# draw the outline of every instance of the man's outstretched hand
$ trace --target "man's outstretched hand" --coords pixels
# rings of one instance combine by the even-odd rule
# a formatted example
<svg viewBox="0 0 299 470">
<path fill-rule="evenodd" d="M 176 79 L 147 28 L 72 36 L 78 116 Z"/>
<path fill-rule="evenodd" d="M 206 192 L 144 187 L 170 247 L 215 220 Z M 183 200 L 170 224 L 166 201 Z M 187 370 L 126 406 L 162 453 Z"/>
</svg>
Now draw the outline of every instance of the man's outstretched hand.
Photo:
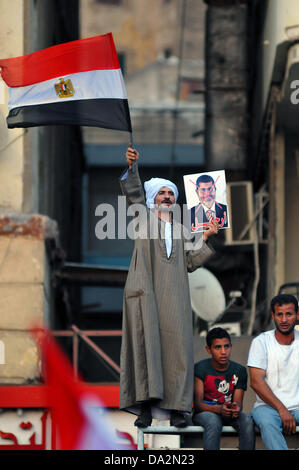
<svg viewBox="0 0 299 470">
<path fill-rule="evenodd" d="M 203 233 L 203 240 L 205 241 L 211 236 L 217 234 L 219 230 L 219 226 L 218 221 L 212 221 L 214 222 L 210 222 L 206 227 Z"/>
</svg>

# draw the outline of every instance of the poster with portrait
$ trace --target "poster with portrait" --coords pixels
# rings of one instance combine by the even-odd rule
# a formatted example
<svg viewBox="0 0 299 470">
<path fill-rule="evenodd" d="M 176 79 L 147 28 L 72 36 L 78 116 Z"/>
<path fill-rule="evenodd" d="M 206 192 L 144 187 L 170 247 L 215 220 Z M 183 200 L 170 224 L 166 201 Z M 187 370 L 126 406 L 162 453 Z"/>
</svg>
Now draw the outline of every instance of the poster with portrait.
<svg viewBox="0 0 299 470">
<path fill-rule="evenodd" d="M 183 176 L 187 204 L 187 208 L 189 213 L 190 229 L 192 233 L 200 232 L 204 231 L 208 223 L 213 220 L 218 220 L 220 230 L 221 229 L 229 228 L 229 212 L 226 195 L 226 178 L 224 170 L 218 170 L 209 172 L 186 175 Z"/>
</svg>

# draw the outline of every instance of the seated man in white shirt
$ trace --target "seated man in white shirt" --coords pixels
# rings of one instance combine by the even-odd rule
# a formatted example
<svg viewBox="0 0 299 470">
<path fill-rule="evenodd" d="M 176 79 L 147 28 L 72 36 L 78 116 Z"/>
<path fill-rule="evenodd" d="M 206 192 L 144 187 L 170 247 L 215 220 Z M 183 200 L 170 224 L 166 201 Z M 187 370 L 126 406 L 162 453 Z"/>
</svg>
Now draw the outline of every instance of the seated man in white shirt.
<svg viewBox="0 0 299 470">
<path fill-rule="evenodd" d="M 257 395 L 254 407 L 251 413 L 255 422 L 260 429 L 263 442 L 268 450 L 289 450 L 283 434 L 294 434 L 296 430 L 296 424 L 299 424 L 299 331 L 295 330 L 295 326 L 298 319 L 298 301 L 293 295 L 281 294 L 272 299 L 271 306 L 272 316 L 275 325 L 275 329 L 262 333 L 253 340 L 249 351 L 248 364 L 250 375 L 250 383 Z"/>
</svg>

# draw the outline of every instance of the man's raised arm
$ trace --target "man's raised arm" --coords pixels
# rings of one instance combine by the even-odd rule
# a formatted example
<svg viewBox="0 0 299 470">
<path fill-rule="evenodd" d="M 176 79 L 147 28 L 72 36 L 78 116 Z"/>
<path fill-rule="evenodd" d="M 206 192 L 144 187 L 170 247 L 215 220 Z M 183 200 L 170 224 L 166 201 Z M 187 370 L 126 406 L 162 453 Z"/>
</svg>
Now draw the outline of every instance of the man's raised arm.
<svg viewBox="0 0 299 470">
<path fill-rule="evenodd" d="M 140 180 L 137 163 L 139 158 L 139 154 L 136 150 L 129 146 L 126 152 L 126 159 L 129 168 L 125 170 L 122 174 L 120 178 L 120 183 L 123 194 L 127 197 L 127 202 L 129 205 L 134 204 L 145 204 L 144 191 Z M 135 170 L 136 171 L 132 172 L 132 167 L 133 161 L 135 164 Z"/>
</svg>

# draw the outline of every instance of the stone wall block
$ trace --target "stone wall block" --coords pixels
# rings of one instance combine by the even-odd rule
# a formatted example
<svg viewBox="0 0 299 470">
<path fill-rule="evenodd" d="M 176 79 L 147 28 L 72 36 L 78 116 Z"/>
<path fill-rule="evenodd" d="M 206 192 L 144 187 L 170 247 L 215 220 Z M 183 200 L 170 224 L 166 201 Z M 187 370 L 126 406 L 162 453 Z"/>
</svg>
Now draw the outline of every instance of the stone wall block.
<svg viewBox="0 0 299 470">
<path fill-rule="evenodd" d="M 0 384 L 21 384 L 33 382 L 37 382 L 40 377 L 40 367 L 41 363 L 38 348 L 34 338 L 30 332 L 10 331 L 0 331 L 0 341 L 2 341 L 4 345 L 5 355 L 5 364 L 0 365 Z"/>
<path fill-rule="evenodd" d="M 44 256 L 45 256 L 44 241 L 28 237 L 24 237 L 7 236 L 9 237 L 2 236 L 0 239 L 0 283 L 42 283 L 44 278 Z"/>
<path fill-rule="evenodd" d="M 51 265 L 50 258 L 54 257 L 58 239 L 57 223 L 45 216 L 39 214 L 9 213 L 0 214 L 0 345 L 4 354 L 4 361 L 0 362 L 0 384 L 25 384 L 40 381 L 41 362 L 37 345 L 33 336 L 30 331 L 33 327 L 50 326 L 51 308 Z"/>
<path fill-rule="evenodd" d="M 24 285 L 18 285 L 12 284 L 8 285 L 0 283 L 0 329 L 28 330 L 34 326 L 41 325 L 43 321 L 44 299 L 44 290 L 42 284 L 36 285 L 32 284 Z"/>
</svg>

